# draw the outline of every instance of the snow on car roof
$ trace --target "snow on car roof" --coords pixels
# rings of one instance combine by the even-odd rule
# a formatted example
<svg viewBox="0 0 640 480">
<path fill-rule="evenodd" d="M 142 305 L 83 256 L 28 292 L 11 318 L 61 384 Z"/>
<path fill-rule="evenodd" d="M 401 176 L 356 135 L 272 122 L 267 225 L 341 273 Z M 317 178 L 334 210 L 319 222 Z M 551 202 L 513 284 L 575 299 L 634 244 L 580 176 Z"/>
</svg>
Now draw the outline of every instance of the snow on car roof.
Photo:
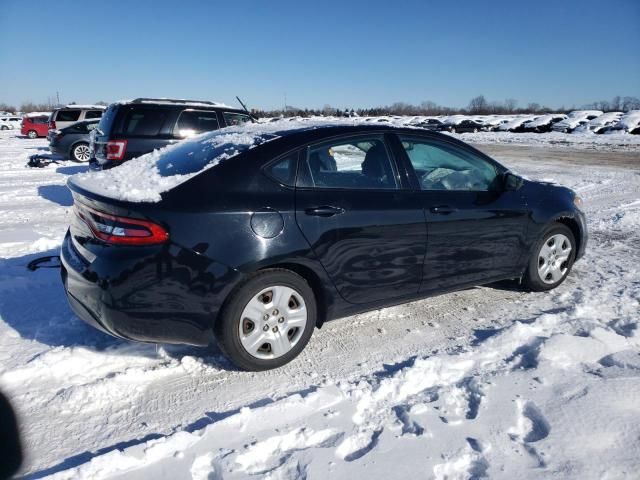
<svg viewBox="0 0 640 480">
<path fill-rule="evenodd" d="M 50 116 L 51 114 L 51 112 L 32 112 L 25 114 L 24 117 L 33 117 L 46 116 Z"/>
<path fill-rule="evenodd" d="M 236 107 L 230 106 L 221 102 L 214 101 L 208 102 L 210 101 L 187 100 L 183 99 L 174 99 L 166 97 L 161 97 L 159 98 L 141 98 L 120 100 L 113 103 L 118 104 L 145 103 L 164 105 L 184 105 L 206 107 L 213 107 L 226 108 L 236 110 L 240 110 Z"/>
<path fill-rule="evenodd" d="M 204 133 L 185 141 L 175 144 L 128 161 L 115 168 L 99 171 L 76 174 L 69 180 L 72 184 L 92 193 L 105 197 L 128 202 L 156 202 L 161 200 L 161 194 L 174 188 L 198 174 L 215 166 L 252 148 L 294 132 L 332 126 L 356 124 L 356 121 L 336 121 L 298 119 L 264 123 L 251 123 Z"/>
<path fill-rule="evenodd" d="M 576 111 L 571 111 L 568 115 L 569 118 L 581 118 L 593 115 L 597 115 L 598 116 L 603 114 L 603 112 L 599 110 L 574 110 Z"/>
<path fill-rule="evenodd" d="M 608 123 L 619 119 L 624 114 L 621 112 L 607 112 L 589 121 L 588 126 L 602 126 Z"/>
<path fill-rule="evenodd" d="M 501 131 L 519 127 L 521 125 L 525 122 L 536 119 L 538 115 L 522 115 L 524 116 L 519 116 L 501 124 L 497 129 Z"/>
<path fill-rule="evenodd" d="M 70 104 L 60 108 L 81 109 L 106 109 L 106 106 L 102 105 L 90 105 L 74 104 Z"/>
<path fill-rule="evenodd" d="M 629 130 L 632 130 L 640 125 L 640 110 L 632 110 L 623 115 L 620 119 L 618 123 L 624 126 Z"/>
<path fill-rule="evenodd" d="M 566 118 L 566 115 L 562 114 L 547 114 L 536 118 L 527 122 L 526 127 L 533 128 L 547 125 L 555 119 L 557 118 L 562 119 Z"/>
</svg>

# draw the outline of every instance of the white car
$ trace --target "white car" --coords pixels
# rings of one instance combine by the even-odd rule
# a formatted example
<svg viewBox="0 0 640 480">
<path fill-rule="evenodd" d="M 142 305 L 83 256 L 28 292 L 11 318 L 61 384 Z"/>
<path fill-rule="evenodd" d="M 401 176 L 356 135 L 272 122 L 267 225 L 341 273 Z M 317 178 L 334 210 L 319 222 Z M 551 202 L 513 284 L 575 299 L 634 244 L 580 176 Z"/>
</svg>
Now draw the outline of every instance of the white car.
<svg viewBox="0 0 640 480">
<path fill-rule="evenodd" d="M 603 131 L 617 124 L 622 116 L 623 116 L 623 112 L 608 112 L 603 114 L 576 128 L 574 132 L 585 133 L 601 133 L 601 129 Z"/>
<path fill-rule="evenodd" d="M 21 125 L 22 118 L 18 116 L 0 116 L 0 130 L 19 129 Z"/>
<path fill-rule="evenodd" d="M 566 119 L 556 123 L 552 127 L 553 132 L 559 132 L 570 133 L 580 126 L 586 124 L 590 121 L 602 115 L 604 112 L 597 110 L 577 110 L 569 113 Z"/>
<path fill-rule="evenodd" d="M 625 133 L 640 134 L 640 110 L 631 110 L 623 115 L 614 125 L 602 129 L 597 133 Z"/>
</svg>

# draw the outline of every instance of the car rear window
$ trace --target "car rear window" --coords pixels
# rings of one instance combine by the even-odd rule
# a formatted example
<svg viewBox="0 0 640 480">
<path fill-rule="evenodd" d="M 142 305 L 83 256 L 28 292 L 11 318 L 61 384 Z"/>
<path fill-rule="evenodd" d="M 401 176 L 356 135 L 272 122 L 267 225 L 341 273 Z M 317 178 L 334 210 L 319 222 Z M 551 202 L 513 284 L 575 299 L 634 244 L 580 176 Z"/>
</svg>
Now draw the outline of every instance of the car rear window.
<svg viewBox="0 0 640 480">
<path fill-rule="evenodd" d="M 141 108 L 135 108 L 126 113 L 122 130 L 124 134 L 140 136 L 157 136 L 162 128 L 168 116 L 169 112 L 165 109 Z"/>
<path fill-rule="evenodd" d="M 196 110 L 184 110 L 180 115 L 178 119 L 174 133 L 181 137 L 187 137 L 208 131 L 216 130 L 220 128 L 216 111 Z"/>
<path fill-rule="evenodd" d="M 109 134 L 113 124 L 116 114 L 118 106 L 114 104 L 110 106 L 104 111 L 102 116 L 98 125 L 98 129 L 105 134 Z"/>
<path fill-rule="evenodd" d="M 78 120 L 80 116 L 81 110 L 58 110 L 55 120 L 59 122 L 74 122 Z"/>
</svg>

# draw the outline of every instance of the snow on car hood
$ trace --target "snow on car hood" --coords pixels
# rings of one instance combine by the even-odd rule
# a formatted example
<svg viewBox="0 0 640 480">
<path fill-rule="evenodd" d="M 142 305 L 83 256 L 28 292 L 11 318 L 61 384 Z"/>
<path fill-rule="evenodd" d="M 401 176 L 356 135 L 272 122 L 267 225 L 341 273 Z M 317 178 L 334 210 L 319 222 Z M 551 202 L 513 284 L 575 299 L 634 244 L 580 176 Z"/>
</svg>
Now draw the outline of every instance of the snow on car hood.
<svg viewBox="0 0 640 480">
<path fill-rule="evenodd" d="M 77 174 L 70 178 L 70 183 L 92 193 L 105 197 L 128 202 L 157 202 L 161 200 L 161 194 L 174 188 L 202 172 L 259 145 L 296 131 L 355 122 L 334 122 L 297 119 L 293 121 L 284 120 L 268 123 L 252 123 L 204 133 L 192 138 L 125 162 L 121 165 L 111 169 Z"/>
</svg>

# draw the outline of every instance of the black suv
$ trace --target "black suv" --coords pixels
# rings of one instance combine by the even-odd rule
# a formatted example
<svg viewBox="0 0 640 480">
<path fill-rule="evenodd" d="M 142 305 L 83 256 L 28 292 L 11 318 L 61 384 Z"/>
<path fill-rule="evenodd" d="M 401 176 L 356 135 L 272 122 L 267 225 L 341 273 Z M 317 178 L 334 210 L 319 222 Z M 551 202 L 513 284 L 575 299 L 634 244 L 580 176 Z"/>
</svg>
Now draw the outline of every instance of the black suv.
<svg viewBox="0 0 640 480">
<path fill-rule="evenodd" d="M 164 147 L 200 133 L 252 121 L 251 116 L 245 111 L 212 102 L 177 99 L 140 98 L 130 101 L 111 104 L 104 113 L 90 143 L 91 165 L 92 169 L 107 169 L 120 164 L 125 161 Z"/>
</svg>

